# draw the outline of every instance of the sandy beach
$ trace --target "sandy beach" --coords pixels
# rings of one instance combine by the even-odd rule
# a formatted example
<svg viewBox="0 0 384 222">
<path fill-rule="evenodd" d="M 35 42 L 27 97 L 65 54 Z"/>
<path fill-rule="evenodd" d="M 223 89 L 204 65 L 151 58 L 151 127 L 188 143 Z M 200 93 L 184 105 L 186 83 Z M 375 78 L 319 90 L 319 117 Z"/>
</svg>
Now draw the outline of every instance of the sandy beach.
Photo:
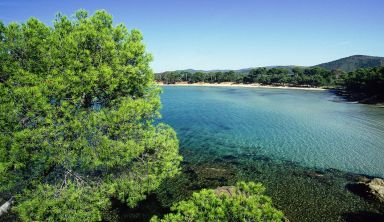
<svg viewBox="0 0 384 222">
<path fill-rule="evenodd" d="M 255 83 L 251 84 L 245 84 L 230 82 L 214 83 L 210 83 L 200 82 L 196 83 L 178 82 L 174 84 L 165 84 L 162 82 L 158 82 L 159 85 L 164 86 L 162 85 L 171 86 L 195 86 L 216 87 L 238 87 L 257 88 L 261 88 L 286 89 L 307 90 L 315 90 L 320 91 L 329 90 L 325 88 L 315 87 L 298 87 L 284 86 L 264 85 L 259 84 Z"/>
</svg>

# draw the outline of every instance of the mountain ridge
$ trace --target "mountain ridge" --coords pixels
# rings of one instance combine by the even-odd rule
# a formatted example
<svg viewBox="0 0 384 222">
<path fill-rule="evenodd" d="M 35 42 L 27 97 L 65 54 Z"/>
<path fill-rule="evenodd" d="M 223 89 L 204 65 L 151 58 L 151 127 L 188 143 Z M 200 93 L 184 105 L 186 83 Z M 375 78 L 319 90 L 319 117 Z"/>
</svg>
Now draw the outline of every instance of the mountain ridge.
<svg viewBox="0 0 384 222">
<path fill-rule="evenodd" d="M 375 67 L 382 66 L 384 65 L 384 57 L 375 56 L 361 55 L 355 55 L 347 57 L 346 57 L 332 61 L 316 65 L 315 67 L 320 67 L 324 68 L 328 70 L 342 70 L 346 72 L 351 72 L 356 70 L 360 68 L 371 68 Z"/>
<path fill-rule="evenodd" d="M 335 60 L 311 66 L 289 65 L 280 65 L 270 66 L 252 67 L 232 70 L 230 69 L 221 69 L 205 70 L 191 69 L 173 70 L 179 72 L 183 71 L 195 73 L 193 72 L 222 72 L 233 71 L 237 73 L 246 73 L 255 68 L 288 68 L 290 69 L 296 67 L 304 67 L 302 68 L 311 67 L 319 67 L 324 68 L 328 70 L 342 70 L 348 72 L 354 71 L 360 68 L 371 68 L 380 66 L 384 66 L 384 57 L 377 56 L 361 55 L 354 55 L 345 57 Z M 158 72 L 161 73 L 168 72 L 170 71 Z"/>
</svg>

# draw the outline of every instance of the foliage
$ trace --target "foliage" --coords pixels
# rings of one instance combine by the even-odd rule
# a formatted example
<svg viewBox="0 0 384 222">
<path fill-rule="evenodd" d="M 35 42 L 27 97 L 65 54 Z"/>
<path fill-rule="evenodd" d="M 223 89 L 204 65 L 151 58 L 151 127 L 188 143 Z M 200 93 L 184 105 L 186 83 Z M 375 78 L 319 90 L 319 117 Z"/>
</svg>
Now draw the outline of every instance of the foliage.
<svg viewBox="0 0 384 222">
<path fill-rule="evenodd" d="M 338 84 L 339 76 L 349 72 L 353 72 L 361 68 L 372 68 L 382 66 L 384 65 L 384 58 L 371 56 L 355 55 L 330 62 L 307 68 L 296 67 L 258 68 L 247 71 L 246 70 L 228 71 L 223 72 L 217 71 L 209 71 L 205 72 L 201 71 L 171 71 L 156 74 L 156 80 L 169 84 L 171 84 L 182 81 L 191 83 L 200 82 L 217 83 L 226 82 L 249 83 L 276 84 L 304 85 L 317 86 L 333 86 L 336 82 Z"/>
<path fill-rule="evenodd" d="M 68 182 L 66 189 L 60 190 L 58 194 L 56 187 L 45 184 L 39 185 L 34 191 L 27 191 L 23 194 L 29 198 L 17 205 L 17 209 L 20 219 L 24 221 L 29 221 L 33 218 L 37 221 L 55 221 L 59 219 L 66 221 L 99 221 L 103 218 L 101 212 L 108 209 L 107 208 L 109 204 L 109 199 L 99 191 L 91 188 L 92 187 L 77 186 L 69 181 Z"/>
<path fill-rule="evenodd" d="M 377 97 L 377 100 L 384 101 L 384 66 L 380 67 L 365 69 L 360 69 L 350 73 L 344 76 L 344 85 L 347 90 L 351 92 L 363 93 L 367 96 L 372 96 Z"/>
<path fill-rule="evenodd" d="M 44 219 L 55 221 L 67 220 L 96 221 L 102 219 L 102 215 L 110 206 L 110 198 L 116 198 L 133 206 L 150 192 L 157 188 L 164 179 L 172 176 L 178 172 L 181 159 L 178 153 L 178 143 L 175 132 L 169 127 L 163 124 L 154 125 L 153 120 L 159 117 L 160 100 L 159 95 L 160 90 L 154 83 L 153 73 L 149 66 L 152 57 L 146 53 L 142 35 L 138 30 L 128 31 L 124 25 L 113 26 L 112 16 L 104 11 L 98 11 L 90 17 L 85 10 L 79 10 L 73 19 L 59 14 L 55 19 L 53 27 L 47 26 L 35 18 L 31 18 L 24 24 L 11 23 L 8 25 L 0 24 L 0 193 L 16 196 L 16 206 L 14 210 L 20 215 L 20 219 L 27 221 L 38 221 Z"/>
<path fill-rule="evenodd" d="M 365 68 L 372 68 L 384 65 L 384 57 L 369 56 L 361 55 L 353 55 L 355 56 L 351 56 L 333 61 L 330 62 L 317 65 L 319 67 L 329 70 L 341 70 L 345 72 L 352 72 L 358 70 L 356 69 Z"/>
<path fill-rule="evenodd" d="M 361 69 L 348 73 L 338 69 L 330 71 L 321 67 L 317 66 L 309 68 L 296 67 L 290 68 L 260 68 L 252 69 L 247 73 L 243 73 L 231 71 L 225 72 L 197 72 L 177 71 L 160 73 L 156 74 L 156 80 L 168 84 L 172 84 L 183 81 L 191 83 L 200 82 L 214 83 L 231 82 L 250 84 L 255 83 L 273 85 L 304 86 L 319 87 L 333 87 L 346 89 L 349 94 L 359 94 L 358 96 L 354 95 L 355 99 L 362 101 L 368 100 L 370 104 L 384 101 L 383 88 L 384 88 L 383 71 L 383 66 Z"/>
<path fill-rule="evenodd" d="M 272 202 L 270 198 L 264 194 L 265 188 L 259 183 L 256 184 L 252 182 L 246 183 L 240 181 L 231 193 L 218 193 L 213 190 L 208 190 L 204 189 L 198 193 L 194 193 L 191 199 L 179 202 L 172 206 L 171 210 L 175 212 L 165 215 L 163 219 L 160 219 L 156 216 L 152 218 L 151 222 L 184 221 L 249 221 L 283 221 L 283 213 L 272 206 Z"/>
<path fill-rule="evenodd" d="M 295 68 L 260 68 L 252 69 L 247 73 L 237 73 L 233 71 L 223 72 L 197 72 L 177 71 L 160 73 L 156 74 L 156 80 L 168 84 L 172 84 L 183 81 L 191 83 L 200 82 L 214 83 L 229 82 L 243 83 L 247 84 L 252 83 L 279 85 L 306 86 L 330 86 L 335 84 L 339 76 L 332 71 L 328 71 L 322 68 L 317 67 L 309 68 L 293 67 Z"/>
<path fill-rule="evenodd" d="M 272 69 L 260 68 L 251 70 L 249 74 L 244 78 L 244 83 L 254 83 L 282 85 L 297 85 L 304 86 L 302 85 L 313 86 L 326 86 L 333 85 L 336 78 L 332 73 L 326 70 L 317 67 L 313 68 L 305 68 L 295 67 L 291 70 L 284 68 L 270 68 Z"/>
<path fill-rule="evenodd" d="M 160 73 L 156 74 L 156 80 L 159 81 L 163 82 L 167 84 L 173 84 L 177 82 L 186 82 L 190 83 L 203 82 L 213 83 L 230 82 L 241 82 L 242 80 L 242 76 L 237 73 L 233 71 L 223 72 L 199 72 L 179 71 L 175 71 L 173 72 L 168 72 Z"/>
</svg>

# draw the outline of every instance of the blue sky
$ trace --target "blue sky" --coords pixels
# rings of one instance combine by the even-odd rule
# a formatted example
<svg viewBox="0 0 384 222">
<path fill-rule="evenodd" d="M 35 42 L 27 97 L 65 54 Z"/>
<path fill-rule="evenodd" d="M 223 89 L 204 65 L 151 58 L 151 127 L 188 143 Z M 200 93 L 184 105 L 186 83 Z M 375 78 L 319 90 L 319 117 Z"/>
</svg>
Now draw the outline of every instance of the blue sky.
<svg viewBox="0 0 384 222">
<path fill-rule="evenodd" d="M 0 19 L 7 23 L 12 21 L 23 22 L 29 17 L 33 16 L 48 24 L 52 22 L 56 13 L 61 12 L 71 16 L 77 9 L 82 8 L 92 12 L 98 9 L 105 9 L 114 16 L 115 23 L 123 23 L 129 28 L 138 28 L 143 32 L 148 51 L 152 53 L 155 58 L 151 65 L 156 72 L 171 70 L 192 68 L 197 69 L 235 69 L 251 67 L 274 65 L 312 65 L 356 54 L 384 56 L 384 0 L 378 0 L 261 0 L 172 0 L 109 0 L 69 0 L 61 1 L 35 0 L 0 0 Z"/>
</svg>

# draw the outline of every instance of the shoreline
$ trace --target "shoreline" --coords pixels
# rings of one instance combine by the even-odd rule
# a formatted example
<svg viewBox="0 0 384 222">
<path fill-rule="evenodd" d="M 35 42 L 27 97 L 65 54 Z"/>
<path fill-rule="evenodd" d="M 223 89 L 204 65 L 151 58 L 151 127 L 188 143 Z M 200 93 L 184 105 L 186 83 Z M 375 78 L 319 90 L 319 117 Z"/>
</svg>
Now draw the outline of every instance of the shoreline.
<svg viewBox="0 0 384 222">
<path fill-rule="evenodd" d="M 297 90 L 320 91 L 331 91 L 331 90 L 335 91 L 335 94 L 343 98 L 348 102 L 369 105 L 374 106 L 380 108 L 384 108 L 384 103 L 380 102 L 367 102 L 366 99 L 357 99 L 351 96 L 347 93 L 340 93 L 340 90 L 335 88 L 312 87 L 301 86 L 285 86 L 267 85 L 263 85 L 258 83 L 246 84 L 230 82 L 214 83 L 196 82 L 198 83 L 179 82 L 172 84 L 166 84 L 162 82 L 155 82 L 160 86 L 175 86 L 173 87 L 182 86 L 186 86 L 209 87 L 232 87 L 249 88 L 253 88 L 276 89 L 290 89 Z"/>
<path fill-rule="evenodd" d="M 236 83 L 232 82 L 212 83 L 207 83 L 201 82 L 195 83 L 179 82 L 172 84 L 165 84 L 162 82 L 157 82 L 158 85 L 163 86 L 191 86 L 212 87 L 236 87 L 253 88 L 257 88 L 278 89 L 288 89 L 303 90 L 320 91 L 324 91 L 329 90 L 329 89 L 318 87 L 312 87 L 286 86 L 264 85 L 262 85 L 257 83 L 247 84 Z"/>
</svg>

